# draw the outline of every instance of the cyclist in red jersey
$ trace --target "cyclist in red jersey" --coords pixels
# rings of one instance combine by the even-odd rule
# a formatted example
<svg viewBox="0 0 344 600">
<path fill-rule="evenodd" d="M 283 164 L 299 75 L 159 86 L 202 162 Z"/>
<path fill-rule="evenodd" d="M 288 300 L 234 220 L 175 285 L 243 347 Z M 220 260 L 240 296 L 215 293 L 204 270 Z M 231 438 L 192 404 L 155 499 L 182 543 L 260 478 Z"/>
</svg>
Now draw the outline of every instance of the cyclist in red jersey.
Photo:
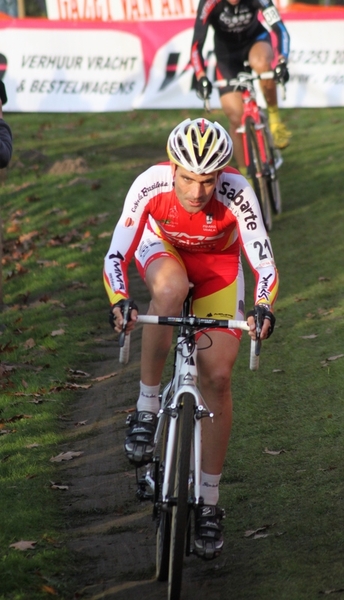
<svg viewBox="0 0 344 600">
<path fill-rule="evenodd" d="M 258 201 L 252 188 L 238 171 L 227 166 L 232 156 L 232 140 L 222 125 L 200 118 L 192 121 L 187 119 L 175 127 L 168 138 L 167 151 L 170 162 L 152 166 L 136 178 L 127 194 L 122 214 L 115 228 L 110 247 L 104 262 L 104 282 L 111 305 L 110 324 L 120 333 L 123 322 L 123 300 L 129 298 L 128 267 L 134 254 L 138 269 L 151 295 L 151 300 L 148 313 L 163 316 L 179 315 L 191 281 L 194 285 L 192 311 L 198 316 L 231 319 L 244 319 L 244 281 L 240 255 L 243 251 L 255 277 L 254 305 L 261 305 L 265 316 L 261 337 L 265 340 L 273 331 L 274 317 L 271 311 L 278 289 L 278 275 L 269 238 L 264 227 Z M 231 374 L 240 345 L 240 333 L 236 330 L 209 330 L 199 334 L 198 345 L 199 381 L 201 392 L 215 419 L 202 420 L 202 443 L 203 447 L 201 493 L 205 503 L 197 510 L 195 547 L 198 555 L 205 558 L 214 558 L 223 548 L 222 511 L 218 506 L 220 479 L 230 434 L 232 417 Z M 172 343 L 172 327 L 143 326 L 140 391 L 135 414 L 129 417 L 124 449 L 131 463 L 139 467 L 151 461 L 159 402 L 160 382 L 164 365 Z M 133 330 L 139 309 L 131 299 L 131 317 L 126 330 Z M 250 335 L 255 338 L 255 319 L 249 315 Z"/>
<path fill-rule="evenodd" d="M 235 78 L 239 72 L 244 70 L 244 62 L 248 61 L 251 68 L 259 74 L 271 70 L 274 59 L 274 53 L 270 34 L 259 18 L 260 13 L 277 38 L 278 63 L 275 68 L 276 77 L 285 84 L 289 78 L 287 64 L 289 52 L 289 35 L 272 0 L 200 0 L 195 23 L 191 54 L 191 63 L 195 71 L 197 82 L 197 94 L 202 100 L 209 99 L 213 86 L 207 77 L 205 63 L 202 52 L 210 25 L 214 31 L 214 48 L 217 62 L 216 67 L 216 80 Z M 234 154 L 240 171 L 246 176 L 247 172 L 245 165 L 242 137 L 236 130 L 240 126 L 243 109 L 241 93 L 230 86 L 219 88 L 221 105 L 230 123 L 229 131 L 234 145 Z M 270 127 L 276 148 L 284 148 L 288 145 L 291 134 L 281 121 L 278 108 L 276 85 L 274 80 L 269 79 L 259 82 L 266 101 Z"/>
</svg>

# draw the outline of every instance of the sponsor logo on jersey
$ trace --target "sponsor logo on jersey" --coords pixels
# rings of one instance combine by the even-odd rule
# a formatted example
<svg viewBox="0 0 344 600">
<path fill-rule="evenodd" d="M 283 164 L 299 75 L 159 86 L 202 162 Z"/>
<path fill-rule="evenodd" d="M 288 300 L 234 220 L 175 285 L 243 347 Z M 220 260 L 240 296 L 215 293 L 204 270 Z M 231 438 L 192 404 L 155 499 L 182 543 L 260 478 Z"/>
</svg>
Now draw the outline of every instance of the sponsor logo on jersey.
<svg viewBox="0 0 344 600">
<path fill-rule="evenodd" d="M 226 7 L 218 19 L 225 25 L 226 29 L 230 32 L 239 33 L 247 28 L 247 27 L 251 22 L 254 16 L 254 14 L 248 7 L 239 5 L 237 5 L 239 10 L 234 14 L 230 12 L 230 6 Z"/>
<path fill-rule="evenodd" d="M 125 223 L 125 227 L 130 227 L 134 225 L 134 220 L 130 217 L 126 219 Z"/>
<path fill-rule="evenodd" d="M 122 271 L 120 261 L 125 261 L 123 256 L 120 252 L 116 252 L 118 253 L 109 255 L 109 259 L 113 261 L 113 275 L 111 272 L 109 275 L 111 286 L 113 290 L 123 290 L 125 289 Z"/>
<path fill-rule="evenodd" d="M 256 229 L 257 225 L 256 221 L 258 217 L 255 213 L 249 201 L 245 199 L 243 193 L 243 188 L 238 191 L 234 188 L 230 188 L 230 182 L 223 180 L 221 189 L 219 190 L 219 194 L 226 197 L 230 201 L 229 206 L 232 211 L 236 216 L 240 216 L 240 212 L 245 215 L 244 220 L 247 229 L 252 231 Z"/>
<path fill-rule="evenodd" d="M 131 211 L 135 213 L 142 199 L 148 196 L 149 192 L 150 192 L 161 187 L 165 187 L 169 184 L 166 182 L 155 182 L 153 185 L 142 188 L 138 194 L 136 201 L 134 201 Z"/>
<path fill-rule="evenodd" d="M 208 18 L 209 16 L 212 11 L 221 0 L 207 0 L 204 6 L 200 16 L 202 21 L 205 22 Z"/>
<path fill-rule="evenodd" d="M 267 302 L 265 303 L 269 303 L 269 296 L 270 296 L 268 287 L 269 285 L 269 281 L 273 275 L 271 272 L 268 276 L 264 277 L 263 278 L 260 287 L 258 295 L 258 300 L 260 301 L 262 300 Z"/>
</svg>

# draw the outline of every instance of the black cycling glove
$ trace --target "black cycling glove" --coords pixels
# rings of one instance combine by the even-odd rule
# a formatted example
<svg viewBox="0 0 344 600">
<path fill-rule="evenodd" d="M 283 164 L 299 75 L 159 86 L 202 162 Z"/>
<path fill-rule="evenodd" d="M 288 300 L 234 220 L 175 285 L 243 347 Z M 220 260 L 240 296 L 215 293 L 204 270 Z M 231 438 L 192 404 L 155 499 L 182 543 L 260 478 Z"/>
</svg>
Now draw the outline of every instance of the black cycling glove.
<svg viewBox="0 0 344 600">
<path fill-rule="evenodd" d="M 276 79 L 279 83 L 286 84 L 289 80 L 289 73 L 287 65 L 285 61 L 281 60 L 276 66 L 274 70 L 275 76 L 275 81 Z"/>
<path fill-rule="evenodd" d="M 260 304 L 255 306 L 253 310 L 248 311 L 246 315 L 246 320 L 249 316 L 253 316 L 255 319 L 256 325 L 258 324 L 260 330 L 263 324 L 265 318 L 270 321 L 270 326 L 268 332 L 267 339 L 271 336 L 274 330 L 276 319 L 273 313 L 264 305 Z M 260 322 L 257 323 L 258 319 Z"/>
<path fill-rule="evenodd" d="M 212 91 L 212 85 L 208 78 L 204 76 L 197 81 L 196 86 L 196 92 L 198 97 L 202 100 L 206 100 L 210 98 Z"/>
<path fill-rule="evenodd" d="M 116 307 L 120 308 L 122 315 L 125 316 L 126 320 L 129 321 L 131 320 L 131 310 L 134 309 L 138 311 L 138 307 L 135 302 L 131 299 L 123 299 L 118 302 L 112 305 L 109 314 L 109 321 L 110 325 L 114 330 L 115 324 L 115 316 L 112 310 Z"/>
</svg>

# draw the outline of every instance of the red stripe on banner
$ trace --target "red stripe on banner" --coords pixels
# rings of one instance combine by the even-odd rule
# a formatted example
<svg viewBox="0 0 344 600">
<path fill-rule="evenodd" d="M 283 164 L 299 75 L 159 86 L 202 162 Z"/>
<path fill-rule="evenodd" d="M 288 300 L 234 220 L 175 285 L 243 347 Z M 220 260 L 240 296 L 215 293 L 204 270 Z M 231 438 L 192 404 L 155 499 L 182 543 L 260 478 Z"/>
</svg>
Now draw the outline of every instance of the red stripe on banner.
<svg viewBox="0 0 344 600">
<path fill-rule="evenodd" d="M 10 28 L 25 29 L 68 30 L 111 30 L 128 32 L 140 38 L 142 44 L 144 60 L 146 81 L 155 55 L 158 49 L 172 38 L 186 29 L 193 27 L 194 23 L 194 19 L 177 19 L 169 21 L 167 29 L 166 25 L 166 21 L 150 21 L 126 22 L 78 21 L 56 20 L 29 18 L 19 19 L 11 18 L 0 20 L 0 29 Z"/>
<path fill-rule="evenodd" d="M 280 8 L 279 11 L 283 20 L 287 21 L 304 20 L 339 20 L 344 19 L 344 7 L 336 6 L 325 6 L 311 5 L 300 3 L 295 3 L 286 9 Z"/>
</svg>

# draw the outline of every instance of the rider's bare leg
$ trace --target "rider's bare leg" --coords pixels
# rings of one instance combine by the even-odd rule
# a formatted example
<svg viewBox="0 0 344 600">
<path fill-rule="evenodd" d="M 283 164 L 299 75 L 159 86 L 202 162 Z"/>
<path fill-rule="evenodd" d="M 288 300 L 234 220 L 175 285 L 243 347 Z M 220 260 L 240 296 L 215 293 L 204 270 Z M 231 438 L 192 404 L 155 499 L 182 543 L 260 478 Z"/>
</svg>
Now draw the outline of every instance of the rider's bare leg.
<svg viewBox="0 0 344 600">
<path fill-rule="evenodd" d="M 217 475 L 221 473 L 228 446 L 232 423 L 231 373 L 238 353 L 240 341 L 232 335 L 217 331 L 208 333 L 212 341 L 211 347 L 209 347 L 209 338 L 203 334 L 198 342 L 198 348 L 205 348 L 198 352 L 199 378 L 200 390 L 208 407 L 214 414 L 214 419 L 206 418 L 202 420 L 202 443 L 206 449 L 202 456 L 202 470 L 206 473 Z"/>
<path fill-rule="evenodd" d="M 236 131 L 241 124 L 241 120 L 243 112 L 243 105 L 241 92 L 230 92 L 221 96 L 220 99 L 223 111 L 229 120 L 229 132 L 233 142 L 233 150 L 236 161 L 239 168 L 245 168 L 244 149 L 243 150 L 242 134 Z"/>
<path fill-rule="evenodd" d="M 151 262 L 147 269 L 145 281 L 151 296 L 148 313 L 163 316 L 178 316 L 189 289 L 189 281 L 185 270 L 177 260 L 169 257 L 162 257 Z M 147 325 L 143 327 L 141 353 L 141 379 L 147 386 L 154 386 L 160 383 L 163 369 L 171 346 L 173 331 L 172 327 L 157 325 Z"/>
<path fill-rule="evenodd" d="M 249 54 L 249 62 L 252 69 L 258 74 L 271 70 L 272 61 L 274 57 L 272 48 L 269 43 L 261 41 L 254 44 L 251 48 Z M 277 97 L 276 84 L 273 79 L 260 80 L 261 89 L 268 107 L 277 106 Z"/>
</svg>

